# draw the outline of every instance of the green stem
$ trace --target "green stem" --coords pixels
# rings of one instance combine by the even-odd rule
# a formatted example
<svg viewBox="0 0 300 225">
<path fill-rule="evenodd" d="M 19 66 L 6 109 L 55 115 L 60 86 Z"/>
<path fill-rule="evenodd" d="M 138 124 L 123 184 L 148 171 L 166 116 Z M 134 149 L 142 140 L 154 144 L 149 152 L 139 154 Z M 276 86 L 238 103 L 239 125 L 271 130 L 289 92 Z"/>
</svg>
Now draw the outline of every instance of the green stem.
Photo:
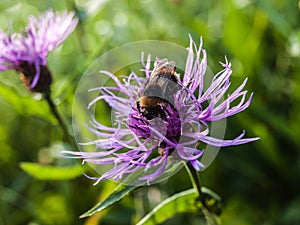
<svg viewBox="0 0 300 225">
<path fill-rule="evenodd" d="M 220 224 L 216 215 L 220 215 L 220 206 L 217 206 L 218 202 L 220 205 L 220 197 L 210 193 L 210 197 L 215 201 L 219 201 L 216 203 L 208 203 L 210 202 L 206 199 L 208 191 L 204 189 L 203 188 L 204 192 L 202 190 L 199 178 L 197 172 L 190 162 L 189 162 L 185 164 L 192 183 L 194 188 L 198 191 L 198 196 L 196 200 L 197 201 L 201 202 L 201 206 L 199 208 L 203 214 L 206 220 L 207 224 L 214 225 L 220 225 Z"/>
<path fill-rule="evenodd" d="M 197 172 L 190 162 L 188 162 L 184 165 L 186 165 L 186 168 L 191 180 L 193 187 L 197 190 L 198 196 L 197 200 L 198 199 L 201 202 L 204 207 L 206 207 L 205 203 L 205 199 L 201 189 L 201 186 L 199 178 Z"/>
<path fill-rule="evenodd" d="M 53 101 L 51 97 L 50 90 L 45 92 L 44 93 L 44 98 L 49 106 L 50 109 L 52 114 L 54 115 L 58 122 L 61 128 L 64 135 L 64 141 L 68 142 L 71 146 L 74 146 L 74 142 L 72 141 L 73 139 L 69 133 L 67 127 L 64 122 L 58 111 L 56 106 Z"/>
</svg>

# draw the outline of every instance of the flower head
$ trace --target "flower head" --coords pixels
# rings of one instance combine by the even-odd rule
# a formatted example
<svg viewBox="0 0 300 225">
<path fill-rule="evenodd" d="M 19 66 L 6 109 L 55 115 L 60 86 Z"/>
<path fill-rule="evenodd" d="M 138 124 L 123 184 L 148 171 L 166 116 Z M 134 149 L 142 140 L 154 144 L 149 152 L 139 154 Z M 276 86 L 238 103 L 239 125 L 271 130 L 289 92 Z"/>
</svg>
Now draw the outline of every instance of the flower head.
<svg viewBox="0 0 300 225">
<path fill-rule="evenodd" d="M 0 31 L 0 71 L 3 71 L 13 69 L 21 73 L 21 79 L 31 91 L 39 92 L 43 92 L 49 89 L 52 79 L 51 74 L 47 67 L 47 59 L 48 53 L 54 49 L 64 41 L 75 28 L 78 22 L 78 20 L 74 17 L 74 13 L 72 12 L 55 13 L 50 10 L 45 13 L 38 18 L 32 16 L 30 18 L 24 35 L 18 34 L 8 35 L 1 30 Z"/>
<path fill-rule="evenodd" d="M 147 63 L 143 62 L 146 77 L 139 77 L 133 72 L 121 81 L 113 74 L 107 71 L 100 72 L 109 77 L 117 84 L 110 87 L 104 86 L 93 89 L 95 91 L 100 91 L 101 95 L 91 101 L 90 106 L 101 100 L 107 102 L 116 113 L 115 127 L 108 127 L 98 122 L 94 117 L 91 121 L 89 127 L 90 131 L 97 135 L 98 139 L 83 144 L 96 146 L 97 152 L 81 152 L 63 151 L 67 154 L 71 154 L 74 157 L 83 158 L 85 162 L 111 166 L 100 178 L 92 178 L 98 181 L 108 179 L 120 180 L 129 179 L 134 184 L 140 185 L 145 183 L 149 184 L 163 179 L 165 174 L 176 170 L 176 163 L 184 161 L 189 163 L 198 171 L 206 166 L 200 161 L 205 149 L 198 147 L 205 144 L 220 147 L 242 144 L 256 140 L 258 138 L 243 138 L 244 133 L 232 140 L 223 140 L 211 136 L 209 123 L 226 118 L 242 111 L 250 105 L 252 94 L 247 98 L 247 91 L 243 90 L 247 79 L 232 93 L 225 95 L 230 85 L 229 79 L 232 72 L 230 63 L 225 58 L 225 63 L 220 64 L 225 68 L 215 75 L 208 88 L 204 88 L 204 78 L 207 67 L 206 60 L 206 52 L 202 48 L 202 40 L 199 48 L 191 38 L 186 63 L 185 71 L 182 80 L 176 70 L 175 63 L 166 59 L 155 59 L 154 69 L 150 69 L 150 58 L 148 57 Z M 140 182 L 134 183 L 134 178 Z"/>
</svg>

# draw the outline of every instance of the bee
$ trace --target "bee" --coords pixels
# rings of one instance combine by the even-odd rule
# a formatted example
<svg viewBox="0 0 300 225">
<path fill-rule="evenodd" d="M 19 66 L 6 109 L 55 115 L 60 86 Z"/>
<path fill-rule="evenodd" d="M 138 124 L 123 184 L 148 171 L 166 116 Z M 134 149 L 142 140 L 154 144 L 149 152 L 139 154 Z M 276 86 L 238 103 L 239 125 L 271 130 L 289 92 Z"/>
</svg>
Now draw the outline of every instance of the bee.
<svg viewBox="0 0 300 225">
<path fill-rule="evenodd" d="M 174 61 L 170 61 L 170 63 L 167 59 L 163 59 L 158 61 L 153 70 L 151 74 L 147 83 L 146 84 L 141 96 L 137 102 L 136 101 L 136 106 L 139 113 L 144 116 L 148 121 L 156 117 L 159 117 L 165 120 L 166 118 L 165 111 L 164 113 L 163 107 L 166 107 L 169 103 L 173 108 L 174 102 L 174 95 L 180 88 L 179 84 L 180 76 L 176 71 L 176 66 Z"/>
</svg>

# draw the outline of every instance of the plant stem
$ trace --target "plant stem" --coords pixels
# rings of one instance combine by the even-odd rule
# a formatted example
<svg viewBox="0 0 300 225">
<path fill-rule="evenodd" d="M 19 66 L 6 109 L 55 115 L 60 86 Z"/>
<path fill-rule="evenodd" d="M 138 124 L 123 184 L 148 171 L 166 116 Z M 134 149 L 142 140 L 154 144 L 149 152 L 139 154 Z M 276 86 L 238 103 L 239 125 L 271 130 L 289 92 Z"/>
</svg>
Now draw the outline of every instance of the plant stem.
<svg viewBox="0 0 300 225">
<path fill-rule="evenodd" d="M 214 225 L 220 225 L 220 223 L 217 216 L 215 215 L 220 215 L 220 211 L 218 212 L 215 210 L 219 210 L 215 204 L 215 202 L 213 204 L 209 203 L 210 200 L 207 201 L 207 192 L 211 196 L 209 197 L 214 199 L 214 201 L 216 201 L 220 202 L 221 201 L 219 196 L 216 197 L 215 193 L 212 194 L 208 192 L 203 187 L 204 193 L 202 190 L 199 178 L 197 172 L 190 162 L 186 162 L 185 165 L 189 175 L 194 188 L 196 189 L 198 193 L 198 198 L 197 196 L 196 202 L 198 201 L 202 204 L 199 208 L 203 214 L 207 223 L 207 224 Z"/>
<path fill-rule="evenodd" d="M 201 189 L 201 186 L 199 178 L 197 172 L 190 162 L 188 162 L 184 165 L 186 165 L 186 168 L 191 180 L 193 187 L 197 190 L 198 194 L 198 198 L 197 199 L 202 203 L 204 207 L 206 207 L 205 202 L 204 196 Z"/>
<path fill-rule="evenodd" d="M 64 136 L 64 141 L 68 142 L 71 146 L 74 146 L 74 142 L 72 141 L 73 139 L 69 133 L 67 127 L 64 122 L 58 111 L 56 106 L 53 101 L 51 97 L 50 90 L 45 92 L 43 96 L 49 106 L 50 109 L 52 114 L 54 115 L 58 122 L 63 132 Z"/>
</svg>

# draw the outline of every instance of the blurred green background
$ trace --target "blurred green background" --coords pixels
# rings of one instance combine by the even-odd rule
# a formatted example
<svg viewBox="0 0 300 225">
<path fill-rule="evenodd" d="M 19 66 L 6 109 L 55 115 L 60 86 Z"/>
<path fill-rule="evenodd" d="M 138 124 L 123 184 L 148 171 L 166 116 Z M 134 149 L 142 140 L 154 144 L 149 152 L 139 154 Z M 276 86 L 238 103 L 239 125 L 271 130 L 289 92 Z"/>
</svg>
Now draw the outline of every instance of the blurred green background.
<svg viewBox="0 0 300 225">
<path fill-rule="evenodd" d="M 250 108 L 228 120 L 226 138 L 233 138 L 245 129 L 248 137 L 260 136 L 261 140 L 243 146 L 222 148 L 214 163 L 200 175 L 203 184 L 221 195 L 224 202 L 224 208 L 221 217 L 222 224 L 235 225 L 269 224 L 288 225 L 300 224 L 300 88 L 300 22 L 298 2 L 294 1 L 269 0 L 222 0 L 218 1 L 178 0 L 146 0 L 122 1 L 118 0 L 36 1 L 19 1 L 1 0 L 0 5 L 0 28 L 6 32 L 21 31 L 26 24 L 29 15 L 36 15 L 52 7 L 56 11 L 75 10 L 80 19 L 80 23 L 68 39 L 48 57 L 49 67 L 55 78 L 52 90 L 54 100 L 71 129 L 72 113 L 72 103 L 76 86 L 83 73 L 96 58 L 107 51 L 128 42 L 151 39 L 168 41 L 187 47 L 189 43 L 188 33 L 196 40 L 202 35 L 208 58 L 208 64 L 214 73 L 222 69 L 218 62 L 224 60 L 225 54 L 231 62 L 233 70 L 232 85 L 237 87 L 245 77 L 249 78 L 246 88 L 255 94 Z M 47 105 L 39 95 L 31 95 L 19 80 L 18 74 L 13 71 L 0 73 L 0 225 L 58 225 L 79 224 L 92 225 L 97 224 L 114 225 L 133 224 L 156 205 L 168 196 L 191 187 L 188 175 L 183 170 L 165 182 L 140 189 L 106 211 L 85 219 L 78 219 L 80 215 L 106 196 L 116 184 L 108 181 L 92 186 L 93 182 L 81 175 L 79 160 L 62 159 L 57 154 L 68 147 L 61 142 L 63 136 Z M 22 162 L 34 162 L 39 164 L 65 167 L 77 165 L 77 170 L 68 178 L 46 180 L 34 178 L 22 170 L 20 166 Z M 197 219 L 189 215 L 183 215 L 163 224 L 175 224 L 182 219 L 188 224 L 198 224 Z"/>
</svg>

